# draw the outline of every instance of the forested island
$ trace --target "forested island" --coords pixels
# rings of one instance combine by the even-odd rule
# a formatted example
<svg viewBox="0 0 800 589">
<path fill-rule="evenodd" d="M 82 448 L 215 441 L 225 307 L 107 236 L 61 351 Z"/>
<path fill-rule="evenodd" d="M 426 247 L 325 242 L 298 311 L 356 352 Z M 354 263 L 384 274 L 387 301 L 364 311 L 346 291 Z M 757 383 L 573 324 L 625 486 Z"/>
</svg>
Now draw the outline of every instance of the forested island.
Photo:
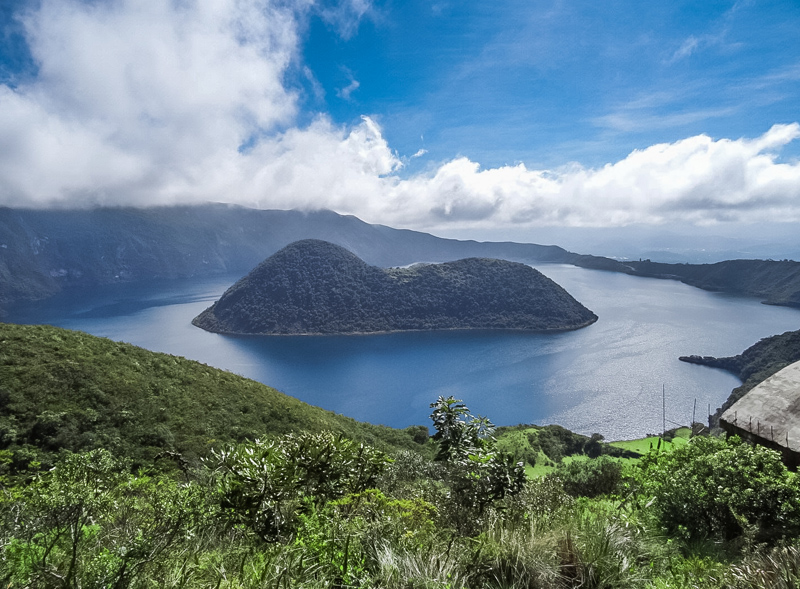
<svg viewBox="0 0 800 589">
<path fill-rule="evenodd" d="M 365 333 L 443 329 L 512 329 L 542 331 L 569 330 L 588 326 L 598 317 L 582 305 L 557 284 L 534 269 L 524 264 L 493 259 L 473 258 L 439 264 L 420 264 L 405 268 L 384 269 L 369 265 L 342 247 L 319 240 L 302 240 L 289 245 L 270 257 L 226 291 L 216 303 L 193 320 L 194 325 L 213 332 L 232 334 L 314 334 Z"/>
<path fill-rule="evenodd" d="M 417 261 L 444 262 L 473 257 L 487 257 L 534 264 L 555 263 L 653 278 L 679 280 L 697 288 L 760 298 L 770 304 L 800 307 L 800 262 L 764 260 L 731 260 L 710 264 L 682 264 L 624 260 L 574 253 L 554 245 L 445 239 L 424 233 L 369 224 L 356 218 L 324 210 L 314 212 L 261 210 L 218 204 L 188 206 L 75 209 L 54 211 L 0 208 L 0 317 L 5 316 L 7 307 L 21 302 L 48 298 L 64 290 L 93 289 L 100 285 L 182 279 L 244 272 L 288 244 L 303 239 L 321 239 L 342 245 L 370 264 L 382 267 L 407 265 Z"/>
</svg>

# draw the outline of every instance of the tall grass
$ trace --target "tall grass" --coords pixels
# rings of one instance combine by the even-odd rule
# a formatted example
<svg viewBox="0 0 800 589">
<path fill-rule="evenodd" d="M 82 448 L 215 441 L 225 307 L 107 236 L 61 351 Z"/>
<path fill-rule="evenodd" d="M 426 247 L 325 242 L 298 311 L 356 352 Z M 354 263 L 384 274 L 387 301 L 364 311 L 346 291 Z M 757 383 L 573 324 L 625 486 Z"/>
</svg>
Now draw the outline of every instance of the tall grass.
<svg viewBox="0 0 800 589">
<path fill-rule="evenodd" d="M 766 553 L 757 553 L 749 556 L 742 563 L 731 567 L 731 577 L 738 587 L 745 589 L 795 589 L 800 587 L 800 549 L 794 546 L 775 548 Z"/>
</svg>

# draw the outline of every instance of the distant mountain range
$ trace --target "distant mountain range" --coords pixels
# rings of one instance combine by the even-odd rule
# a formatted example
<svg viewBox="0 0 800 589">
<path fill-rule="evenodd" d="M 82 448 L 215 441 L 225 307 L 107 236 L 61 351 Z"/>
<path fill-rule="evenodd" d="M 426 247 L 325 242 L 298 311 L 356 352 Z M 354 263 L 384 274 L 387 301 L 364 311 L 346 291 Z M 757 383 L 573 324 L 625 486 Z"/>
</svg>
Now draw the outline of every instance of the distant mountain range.
<svg viewBox="0 0 800 589">
<path fill-rule="evenodd" d="M 773 304 L 800 306 L 800 263 L 748 260 L 695 265 L 621 261 L 602 257 L 572 253 L 558 246 L 503 242 L 481 242 L 439 238 L 425 233 L 369 224 L 356 218 L 327 211 L 310 212 L 258 210 L 219 204 L 196 206 L 176 206 L 141 209 L 127 208 L 103 208 L 84 210 L 33 210 L 0 208 L 0 312 L 14 302 L 46 298 L 66 288 L 89 288 L 104 284 L 239 273 L 243 275 L 267 257 L 292 242 L 310 238 L 321 239 L 344 247 L 369 264 L 383 267 L 408 265 L 417 262 L 442 262 L 474 257 L 494 258 L 527 263 L 560 263 L 643 276 L 678 279 L 697 287 L 759 297 Z"/>
<path fill-rule="evenodd" d="M 309 239 L 292 243 L 270 257 L 225 292 L 219 300 L 192 321 L 197 326 L 216 333 L 269 335 L 296 334 L 366 333 L 439 329 L 514 329 L 544 331 L 577 329 L 593 323 L 598 318 L 554 282 L 529 265 L 497 259 L 473 258 L 437 264 L 420 264 L 409 267 L 383 269 L 368 264 L 344 248 L 325 241 Z"/>
</svg>

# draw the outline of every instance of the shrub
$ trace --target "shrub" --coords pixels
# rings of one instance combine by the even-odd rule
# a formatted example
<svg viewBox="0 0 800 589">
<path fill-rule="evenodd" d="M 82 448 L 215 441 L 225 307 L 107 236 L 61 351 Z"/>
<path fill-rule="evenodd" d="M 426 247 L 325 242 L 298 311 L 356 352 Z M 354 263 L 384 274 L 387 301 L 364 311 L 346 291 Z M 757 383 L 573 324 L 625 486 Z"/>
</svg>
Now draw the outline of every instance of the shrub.
<svg viewBox="0 0 800 589">
<path fill-rule="evenodd" d="M 233 522 L 246 525 L 265 541 L 283 540 L 292 531 L 296 514 L 304 502 L 318 508 L 331 500 L 343 497 L 350 493 L 358 493 L 374 487 L 389 460 L 382 452 L 340 436 L 328 432 L 317 434 L 289 434 L 276 441 L 260 441 L 245 443 L 214 453 L 213 465 L 218 476 L 218 490 L 221 504 Z"/>
<path fill-rule="evenodd" d="M 431 416 L 437 433 L 432 438 L 440 444 L 436 460 L 445 463 L 444 477 L 451 490 L 455 509 L 461 512 L 455 523 L 462 533 L 473 532 L 478 519 L 491 504 L 517 493 L 521 490 L 526 478 L 522 462 L 516 462 L 511 456 L 496 450 L 493 435 L 494 425 L 487 418 L 471 416 L 467 407 L 452 397 L 440 398 L 430 405 L 434 410 Z"/>
<path fill-rule="evenodd" d="M 567 464 L 561 464 L 556 471 L 555 475 L 562 480 L 565 492 L 574 497 L 594 497 L 616 493 L 622 480 L 622 464 L 618 461 L 605 456 L 586 460 L 575 460 Z"/>
<path fill-rule="evenodd" d="M 773 542 L 785 537 L 794 536 L 800 531 L 800 494 L 797 488 L 797 476 L 786 469 L 777 452 L 762 447 L 745 444 L 737 437 L 726 440 L 709 437 L 696 437 L 687 444 L 668 453 L 651 452 L 641 462 L 636 475 L 638 486 L 659 522 L 669 534 L 689 540 L 708 538 L 730 540 L 748 533 L 756 540 Z"/>
</svg>

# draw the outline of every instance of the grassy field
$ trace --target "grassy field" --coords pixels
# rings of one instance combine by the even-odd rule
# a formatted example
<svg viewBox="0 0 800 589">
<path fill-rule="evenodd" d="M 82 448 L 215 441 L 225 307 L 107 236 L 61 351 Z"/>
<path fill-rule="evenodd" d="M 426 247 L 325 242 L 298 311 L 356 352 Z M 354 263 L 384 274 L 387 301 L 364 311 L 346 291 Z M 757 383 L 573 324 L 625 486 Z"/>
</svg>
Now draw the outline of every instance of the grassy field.
<svg viewBox="0 0 800 589">
<path fill-rule="evenodd" d="M 610 446 L 642 454 L 646 454 L 650 449 L 658 447 L 659 436 L 650 436 L 643 438 L 610 442 Z M 546 456 L 543 452 L 539 451 L 537 455 L 535 467 L 527 463 L 524 470 L 529 478 L 543 477 L 557 469 L 557 464 Z M 662 441 L 662 447 L 669 449 L 681 446 L 687 443 L 691 434 L 691 428 L 683 427 L 674 430 L 675 437 L 670 441 Z M 562 457 L 562 463 L 567 464 L 591 459 L 587 455 L 579 455 L 566 456 Z M 637 462 L 637 458 L 616 458 L 625 462 Z"/>
<path fill-rule="evenodd" d="M 610 442 L 611 446 L 643 454 L 647 453 L 652 448 L 656 448 L 659 440 L 659 436 L 652 436 L 638 439 Z M 690 428 L 686 427 L 675 429 L 675 436 L 671 442 L 662 441 L 662 444 L 667 444 L 667 447 L 684 445 L 689 440 L 691 433 Z"/>
</svg>

